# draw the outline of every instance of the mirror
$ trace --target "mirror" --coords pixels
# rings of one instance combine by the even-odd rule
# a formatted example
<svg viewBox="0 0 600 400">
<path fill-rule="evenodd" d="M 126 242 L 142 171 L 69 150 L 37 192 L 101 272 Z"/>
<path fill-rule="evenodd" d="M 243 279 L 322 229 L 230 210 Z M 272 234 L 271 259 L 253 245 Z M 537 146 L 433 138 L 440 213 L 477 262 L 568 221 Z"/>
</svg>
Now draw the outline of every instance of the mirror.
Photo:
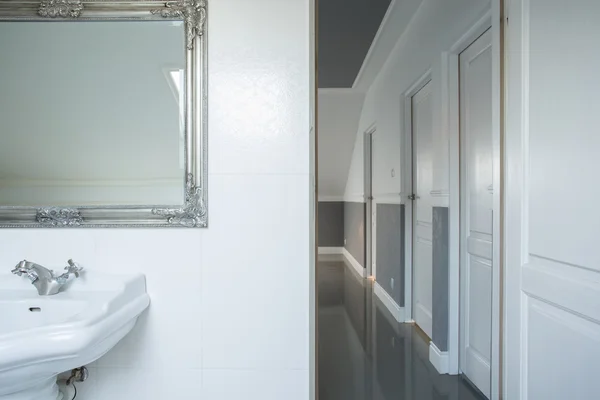
<svg viewBox="0 0 600 400">
<path fill-rule="evenodd" d="M 206 227 L 206 67 L 204 22 L 206 17 L 206 2 L 187 0 L 163 2 L 52 0 L 38 3 L 13 1 L 0 4 L 0 87 L 0 227 L 147 226 Z"/>
<path fill-rule="evenodd" d="M 0 57 L 0 172 L 0 205 L 41 207 L 50 204 L 57 206 L 88 205 L 182 204 L 185 170 L 182 84 L 185 65 L 183 23 L 161 21 L 124 23 L 103 21 L 96 23 L 78 22 L 61 24 L 0 22 L 0 53 L 10 57 Z"/>
</svg>

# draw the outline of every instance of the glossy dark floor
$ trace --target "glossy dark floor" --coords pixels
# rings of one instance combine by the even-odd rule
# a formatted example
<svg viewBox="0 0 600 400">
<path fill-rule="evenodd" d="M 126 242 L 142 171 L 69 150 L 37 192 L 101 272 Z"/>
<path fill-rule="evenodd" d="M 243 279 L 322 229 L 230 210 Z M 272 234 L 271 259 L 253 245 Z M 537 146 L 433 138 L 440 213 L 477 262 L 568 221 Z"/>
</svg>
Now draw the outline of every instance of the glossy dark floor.
<svg viewBox="0 0 600 400">
<path fill-rule="evenodd" d="M 319 400 L 477 400 L 485 398 L 473 390 L 466 381 L 457 376 L 440 375 L 430 363 L 426 339 L 413 325 L 397 323 L 387 309 L 373 293 L 371 281 L 361 278 L 341 261 L 321 260 L 318 267 L 319 296 Z"/>
</svg>

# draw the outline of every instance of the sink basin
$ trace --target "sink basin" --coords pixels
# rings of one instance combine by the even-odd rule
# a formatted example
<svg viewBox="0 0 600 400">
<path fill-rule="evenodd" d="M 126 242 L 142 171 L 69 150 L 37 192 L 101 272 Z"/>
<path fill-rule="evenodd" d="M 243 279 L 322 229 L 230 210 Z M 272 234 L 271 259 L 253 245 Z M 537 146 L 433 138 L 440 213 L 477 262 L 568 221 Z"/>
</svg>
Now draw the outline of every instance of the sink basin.
<svg viewBox="0 0 600 400">
<path fill-rule="evenodd" d="M 141 275 L 114 275 L 88 271 L 79 278 L 68 283 L 59 294 L 41 297 L 29 281 L 8 273 L 0 275 L 0 400 L 61 400 L 62 396 L 56 384 L 56 376 L 60 373 L 91 363 L 106 353 L 131 331 L 139 316 L 149 305 L 149 297 L 146 292 L 145 277 Z"/>
</svg>

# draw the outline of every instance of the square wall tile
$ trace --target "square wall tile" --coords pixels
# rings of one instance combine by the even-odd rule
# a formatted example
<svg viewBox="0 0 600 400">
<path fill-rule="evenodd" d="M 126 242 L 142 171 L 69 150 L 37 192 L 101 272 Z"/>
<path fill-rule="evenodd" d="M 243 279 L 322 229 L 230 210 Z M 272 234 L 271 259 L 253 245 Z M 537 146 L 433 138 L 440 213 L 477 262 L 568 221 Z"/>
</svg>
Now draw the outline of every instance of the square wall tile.
<svg viewBox="0 0 600 400">
<path fill-rule="evenodd" d="M 262 371 L 242 370 L 204 370 L 202 377 L 203 382 L 202 389 L 202 394 L 199 398 L 203 400 L 303 400 L 309 399 L 308 389 L 309 385 L 309 373 L 305 370 L 291 370 L 287 371 L 279 370 Z"/>
<path fill-rule="evenodd" d="M 308 175 L 296 175 L 226 176 L 212 176 L 210 187 L 212 202 L 209 233 L 203 239 L 202 272 L 203 368 L 307 368 L 309 351 L 309 230 Z"/>
<path fill-rule="evenodd" d="M 130 230 L 96 231 L 97 261 L 100 270 L 116 273 L 145 273 L 147 289 L 151 302 L 149 308 L 141 315 L 132 331 L 106 355 L 97 361 L 98 367 L 141 368 L 162 370 L 167 366 L 179 368 L 201 368 L 201 294 L 201 270 L 200 266 L 201 238 L 199 230 L 139 230 Z"/>
<path fill-rule="evenodd" d="M 170 399 L 185 400 L 195 400 L 200 399 L 201 385 L 201 371 L 173 367 L 160 370 L 148 370 L 141 368 L 96 368 L 97 378 L 95 384 L 94 391 L 89 391 L 87 396 L 80 400 L 129 400 L 133 399 L 148 400 L 166 400 Z"/>
<path fill-rule="evenodd" d="M 95 247 L 94 240 L 90 232 L 74 229 L 48 228 L 44 229 L 6 229 L 0 230 L 0 264 L 4 265 L 4 272 L 8 272 L 20 261 L 24 259 L 38 263 L 48 268 L 58 271 L 62 270 L 67 264 L 68 259 L 72 259 L 86 268 L 91 268 L 95 267 L 94 251 Z"/>
<path fill-rule="evenodd" d="M 208 58 L 210 75 L 209 84 L 210 101 L 209 112 L 209 174 L 242 173 L 246 174 L 279 173 L 285 174 L 309 173 L 310 88 L 309 69 L 309 51 L 307 29 L 309 21 L 307 3 L 303 1 L 275 0 L 263 1 L 262 8 L 270 10 L 264 13 L 255 1 L 241 0 L 212 2 L 208 18 L 210 44 Z M 273 32 L 287 32 L 284 37 Z"/>
</svg>

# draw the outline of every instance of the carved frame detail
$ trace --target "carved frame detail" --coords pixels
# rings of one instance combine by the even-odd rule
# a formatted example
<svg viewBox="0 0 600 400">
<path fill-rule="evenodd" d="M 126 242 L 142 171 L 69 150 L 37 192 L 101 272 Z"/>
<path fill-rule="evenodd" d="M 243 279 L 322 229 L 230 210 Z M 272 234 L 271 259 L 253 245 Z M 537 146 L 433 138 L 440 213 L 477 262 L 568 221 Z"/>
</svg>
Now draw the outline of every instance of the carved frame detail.
<svg viewBox="0 0 600 400">
<path fill-rule="evenodd" d="M 203 220 L 206 216 L 206 208 L 202 196 L 202 189 L 194 185 L 194 178 L 192 174 L 188 174 L 186 181 L 185 201 L 182 207 L 176 209 L 168 208 L 156 208 L 152 210 L 152 214 L 165 216 L 170 224 L 180 225 L 186 227 L 192 227 L 201 226 L 206 222 Z"/>
<path fill-rule="evenodd" d="M 80 226 L 83 221 L 79 211 L 76 209 L 51 207 L 53 208 L 42 208 L 37 211 L 36 218 L 37 222 L 43 225 L 56 227 L 57 226 Z"/>
<path fill-rule="evenodd" d="M 164 8 L 152 10 L 151 12 L 165 18 L 180 18 L 184 20 L 186 28 L 186 46 L 188 50 L 192 50 L 194 46 L 194 38 L 197 36 L 202 36 L 204 33 L 204 27 L 206 19 L 206 0 L 177 0 L 175 1 L 167 1 Z"/>
<path fill-rule="evenodd" d="M 48 0 L 46 1 L 42 1 L 39 7 L 38 13 L 41 17 L 52 18 L 78 18 L 81 14 L 84 8 L 83 4 L 81 0 Z"/>
</svg>

